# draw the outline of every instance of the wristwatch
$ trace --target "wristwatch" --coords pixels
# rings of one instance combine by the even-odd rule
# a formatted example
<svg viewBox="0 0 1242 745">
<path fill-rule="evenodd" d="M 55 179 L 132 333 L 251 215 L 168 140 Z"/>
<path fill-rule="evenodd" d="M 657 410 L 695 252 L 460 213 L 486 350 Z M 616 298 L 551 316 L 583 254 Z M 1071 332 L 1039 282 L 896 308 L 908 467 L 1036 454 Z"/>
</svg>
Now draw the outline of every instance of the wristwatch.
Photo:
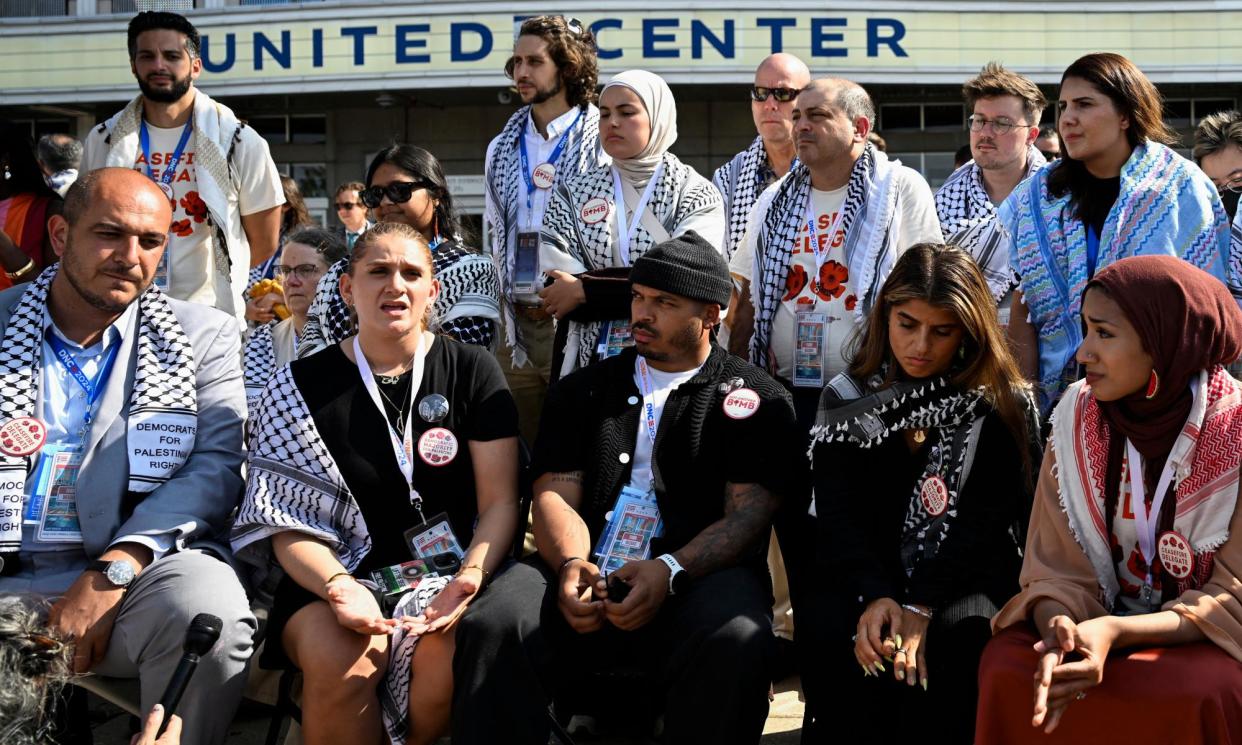
<svg viewBox="0 0 1242 745">
<path fill-rule="evenodd" d="M 669 588 L 669 594 L 674 595 L 681 591 L 687 589 L 690 579 L 684 568 L 673 555 L 665 553 L 656 558 L 665 564 L 670 569 Z"/>
<path fill-rule="evenodd" d="M 100 571 L 108 581 L 115 587 L 127 589 L 135 578 L 136 574 L 132 564 L 124 560 L 107 561 L 97 560 L 88 565 L 87 571 Z"/>
</svg>

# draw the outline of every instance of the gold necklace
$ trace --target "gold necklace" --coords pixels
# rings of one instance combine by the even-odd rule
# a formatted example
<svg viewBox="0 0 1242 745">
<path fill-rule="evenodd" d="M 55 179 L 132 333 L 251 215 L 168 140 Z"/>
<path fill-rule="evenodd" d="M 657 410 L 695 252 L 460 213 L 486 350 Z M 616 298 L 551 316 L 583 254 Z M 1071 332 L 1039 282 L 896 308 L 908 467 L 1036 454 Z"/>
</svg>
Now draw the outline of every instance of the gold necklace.
<svg viewBox="0 0 1242 745">
<path fill-rule="evenodd" d="M 914 430 L 913 439 L 916 444 L 921 444 L 925 442 L 926 438 L 926 433 L 924 429 L 921 428 Z"/>
</svg>

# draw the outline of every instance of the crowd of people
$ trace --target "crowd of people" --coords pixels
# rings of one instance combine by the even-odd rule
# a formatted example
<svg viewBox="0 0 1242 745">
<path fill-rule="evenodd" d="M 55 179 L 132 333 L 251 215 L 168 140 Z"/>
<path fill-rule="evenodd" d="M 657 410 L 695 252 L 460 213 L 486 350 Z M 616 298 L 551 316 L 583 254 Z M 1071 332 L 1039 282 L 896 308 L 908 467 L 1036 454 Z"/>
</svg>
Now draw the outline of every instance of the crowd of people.
<svg viewBox="0 0 1242 745">
<path fill-rule="evenodd" d="M 577 711 L 612 717 L 675 744 L 759 742 L 774 680 L 796 671 L 807 703 L 802 742 L 904 742 L 933 722 L 947 743 L 1242 742 L 1242 384 L 1226 370 L 1242 356 L 1242 113 L 1215 113 L 1198 125 L 1192 162 L 1177 154 L 1156 87 L 1123 55 L 1088 53 L 1063 72 L 1054 129 L 1039 126 L 1048 101 L 1035 83 L 995 62 L 963 85 L 970 152 L 936 193 L 921 174 L 886 154 L 870 93 L 852 80 L 816 77 L 795 55 L 774 53 L 758 66 L 749 97 L 757 138 L 708 178 L 676 157 L 677 100 L 658 74 L 627 69 L 600 85 L 594 37 L 575 18 L 526 18 L 505 69 L 523 103 L 485 150 L 485 244 L 462 223 L 437 156 L 413 143 L 392 143 L 333 195 L 339 227 L 312 226 L 296 182 L 279 175 L 261 136 L 195 85 L 202 68 L 199 32 L 178 14 L 143 11 L 129 23 L 128 48 L 140 94 L 84 141 L 50 135 L 35 148 L 7 129 L 0 154 L 0 261 L 9 287 L 0 293 L 0 736 L 6 744 L 55 741 L 58 688 L 82 674 L 139 679 L 145 722 L 135 742 L 220 744 L 248 682 L 263 670 L 300 672 L 303 739 L 308 743 L 545 743 Z M 160 700 L 193 617 L 217 615 L 221 633 L 159 740 Z"/>
</svg>

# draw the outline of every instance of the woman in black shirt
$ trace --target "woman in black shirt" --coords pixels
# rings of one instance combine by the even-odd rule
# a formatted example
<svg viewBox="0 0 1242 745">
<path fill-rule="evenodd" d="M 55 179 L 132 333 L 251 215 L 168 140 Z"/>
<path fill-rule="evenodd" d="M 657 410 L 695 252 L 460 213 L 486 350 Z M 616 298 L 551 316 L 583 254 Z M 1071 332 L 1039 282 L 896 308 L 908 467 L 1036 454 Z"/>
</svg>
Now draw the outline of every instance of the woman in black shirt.
<svg viewBox="0 0 1242 745">
<path fill-rule="evenodd" d="M 433 742 L 448 724 L 454 622 L 504 560 L 516 521 L 517 428 L 515 407 L 498 365 L 486 350 L 427 332 L 427 315 L 439 291 L 427 242 L 413 227 L 383 222 L 358 239 L 340 292 L 358 315 L 358 334 L 278 371 L 260 401 L 250 455 L 247 492 L 234 532 L 233 545 L 243 557 L 270 548 L 287 575 L 277 589 L 263 663 L 291 663 L 304 672 L 303 726 L 307 742 L 379 742 L 382 722 L 393 742 Z M 444 552 L 458 553 L 462 569 L 452 578 L 423 579 L 416 588 L 384 598 L 398 603 L 388 614 L 381 611 L 371 572 Z"/>
<path fill-rule="evenodd" d="M 884 285 L 880 299 L 856 343 L 849 371 L 832 379 L 822 395 L 812 446 L 821 576 L 815 605 L 825 617 L 817 632 L 821 669 L 844 680 L 835 699 L 841 712 L 816 712 L 817 719 L 830 723 L 821 734 L 822 741 L 906 741 L 933 720 L 953 743 L 968 743 L 972 738 L 978 659 L 990 635 L 989 618 L 1017 589 L 1021 541 L 1038 455 L 1033 399 L 1007 348 L 986 282 L 969 255 L 956 247 L 920 243 L 902 255 Z"/>
</svg>

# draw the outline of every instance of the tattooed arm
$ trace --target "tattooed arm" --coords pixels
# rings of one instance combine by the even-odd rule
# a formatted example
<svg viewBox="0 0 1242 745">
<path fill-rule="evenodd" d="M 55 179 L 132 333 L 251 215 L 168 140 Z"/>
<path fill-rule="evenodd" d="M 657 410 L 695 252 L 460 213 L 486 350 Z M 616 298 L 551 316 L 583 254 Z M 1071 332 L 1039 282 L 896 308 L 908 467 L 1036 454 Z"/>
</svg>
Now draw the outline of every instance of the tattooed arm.
<svg viewBox="0 0 1242 745">
<path fill-rule="evenodd" d="M 534 482 L 533 517 L 533 531 L 536 545 L 540 554 L 548 565 L 554 570 L 558 569 L 566 559 L 571 557 L 588 558 L 591 549 L 588 528 L 577 510 L 582 498 L 582 471 L 559 473 L 545 473 Z"/>
<path fill-rule="evenodd" d="M 730 484 L 726 485 L 725 514 L 721 519 L 709 526 L 673 555 L 691 577 L 700 577 L 723 568 L 735 565 L 741 557 L 761 540 L 765 540 L 771 528 L 773 516 L 779 504 L 779 498 L 760 485 L 754 483 Z"/>
</svg>

